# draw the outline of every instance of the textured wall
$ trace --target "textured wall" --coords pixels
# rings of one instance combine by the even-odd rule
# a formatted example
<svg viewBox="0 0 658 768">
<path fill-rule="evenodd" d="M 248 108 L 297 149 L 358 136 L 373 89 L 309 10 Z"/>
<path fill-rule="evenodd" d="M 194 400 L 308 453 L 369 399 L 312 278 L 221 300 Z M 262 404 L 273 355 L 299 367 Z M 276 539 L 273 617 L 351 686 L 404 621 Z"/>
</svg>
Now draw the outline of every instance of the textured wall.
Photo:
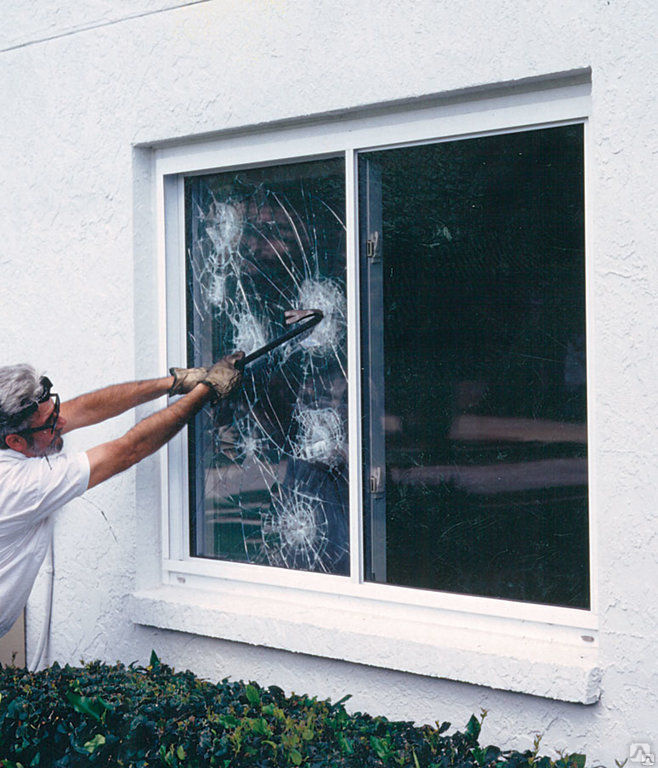
<svg viewBox="0 0 658 768">
<path fill-rule="evenodd" d="M 0 11 L 0 95 L 2 105 L 0 255 L 2 362 L 28 360 L 47 370 L 64 397 L 117 380 L 156 373 L 156 313 L 148 153 L 130 146 L 280 119 L 587 67 L 592 67 L 592 153 L 587 190 L 591 229 L 590 319 L 594 336 L 590 348 L 594 533 L 596 537 L 601 616 L 602 700 L 586 707 L 174 633 L 134 627 L 122 609 L 135 584 L 135 564 L 158 538 L 159 485 L 155 459 L 99 487 L 61 511 L 56 528 L 56 572 L 51 659 L 145 660 L 152 646 L 168 662 L 210 677 L 244 677 L 333 698 L 353 692 L 352 707 L 423 721 L 445 718 L 460 726 L 482 706 L 490 710 L 483 737 L 522 749 L 530 744 L 534 730 L 544 733 L 544 749 L 586 750 L 592 762 L 626 758 L 629 742 L 652 740 L 657 751 L 658 671 L 654 644 L 658 630 L 657 567 L 656 382 L 656 241 L 657 61 L 655 42 L 658 14 L 654 0 L 497 0 L 493 1 L 381 0 L 211 0 L 207 2 L 30 2 L 7 0 Z M 71 447 L 85 447 L 123 432 L 134 420 L 130 415 L 71 437 Z M 38 628 L 39 590 L 28 619 L 29 642 L 34 646 Z M 114 540 L 96 506 L 105 510 L 118 541 Z"/>
</svg>

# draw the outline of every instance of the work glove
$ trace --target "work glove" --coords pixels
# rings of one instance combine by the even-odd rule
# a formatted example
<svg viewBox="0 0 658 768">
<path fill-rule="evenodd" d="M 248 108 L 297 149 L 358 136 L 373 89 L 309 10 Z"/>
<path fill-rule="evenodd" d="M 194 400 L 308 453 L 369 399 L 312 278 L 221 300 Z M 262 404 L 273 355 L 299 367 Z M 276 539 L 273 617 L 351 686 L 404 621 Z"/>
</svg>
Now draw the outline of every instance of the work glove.
<svg viewBox="0 0 658 768">
<path fill-rule="evenodd" d="M 204 367 L 192 368 L 181 368 L 171 367 L 170 374 L 174 376 L 174 382 L 169 391 L 170 396 L 185 394 L 190 392 L 198 384 L 204 381 L 209 370 Z"/>
<path fill-rule="evenodd" d="M 243 374 L 235 368 L 235 363 L 244 357 L 244 352 L 240 351 L 227 356 L 218 361 L 208 370 L 203 383 L 212 389 L 217 399 L 224 398 L 228 396 L 240 383 Z"/>
</svg>

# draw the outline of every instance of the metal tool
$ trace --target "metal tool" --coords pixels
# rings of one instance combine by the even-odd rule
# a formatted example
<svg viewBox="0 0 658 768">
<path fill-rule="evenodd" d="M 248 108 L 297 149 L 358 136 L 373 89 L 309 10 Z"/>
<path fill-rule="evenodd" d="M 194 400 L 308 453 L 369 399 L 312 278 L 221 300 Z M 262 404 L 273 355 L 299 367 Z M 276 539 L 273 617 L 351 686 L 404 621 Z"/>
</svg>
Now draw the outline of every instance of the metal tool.
<svg viewBox="0 0 658 768">
<path fill-rule="evenodd" d="M 316 326 L 323 318 L 323 314 L 321 310 L 308 310 L 306 315 L 295 322 L 297 327 L 293 328 L 242 358 L 235 363 L 235 369 L 242 370 L 247 365 L 276 348 Z"/>
</svg>

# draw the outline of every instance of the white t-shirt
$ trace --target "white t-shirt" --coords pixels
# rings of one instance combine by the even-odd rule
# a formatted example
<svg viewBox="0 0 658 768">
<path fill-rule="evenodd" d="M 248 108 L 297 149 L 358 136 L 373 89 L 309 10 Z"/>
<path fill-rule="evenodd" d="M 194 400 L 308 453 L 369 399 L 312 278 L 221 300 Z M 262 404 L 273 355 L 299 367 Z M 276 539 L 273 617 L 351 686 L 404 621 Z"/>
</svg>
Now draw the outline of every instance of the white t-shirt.
<svg viewBox="0 0 658 768">
<path fill-rule="evenodd" d="M 86 453 L 82 452 L 71 455 L 59 454 L 45 458 L 30 458 L 10 449 L 1 449 L 0 454 L 0 637 L 9 630 L 24 608 L 35 579 L 47 552 L 52 528 L 52 513 L 86 491 L 89 481 L 90 467 Z"/>
</svg>

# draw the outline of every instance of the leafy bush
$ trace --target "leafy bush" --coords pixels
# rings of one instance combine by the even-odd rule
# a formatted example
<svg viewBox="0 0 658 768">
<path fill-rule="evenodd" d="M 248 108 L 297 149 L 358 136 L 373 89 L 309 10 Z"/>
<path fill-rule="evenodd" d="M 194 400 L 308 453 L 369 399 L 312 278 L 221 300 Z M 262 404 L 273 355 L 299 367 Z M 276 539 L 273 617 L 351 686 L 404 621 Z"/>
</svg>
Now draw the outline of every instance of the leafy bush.
<svg viewBox="0 0 658 768">
<path fill-rule="evenodd" d="M 255 683 L 231 682 L 226 679 L 215 685 L 199 679 L 192 672 L 177 672 L 161 663 L 154 652 L 148 667 L 92 663 L 80 668 L 53 666 L 36 674 L 16 667 L 0 667 L 0 768 L 74 768 L 81 766 L 188 768 L 288 768 L 298 766 L 309 768 L 446 768 L 450 766 L 500 768 L 584 768 L 584 755 L 565 756 L 555 762 L 534 752 L 503 752 L 495 746 L 479 746 L 481 721 L 472 716 L 464 731 L 448 735 L 449 723 L 417 727 L 409 722 L 396 722 L 362 713 L 348 714 L 342 704 L 348 697 L 336 703 L 298 695 L 286 696 L 278 686 L 263 688 Z"/>
</svg>

